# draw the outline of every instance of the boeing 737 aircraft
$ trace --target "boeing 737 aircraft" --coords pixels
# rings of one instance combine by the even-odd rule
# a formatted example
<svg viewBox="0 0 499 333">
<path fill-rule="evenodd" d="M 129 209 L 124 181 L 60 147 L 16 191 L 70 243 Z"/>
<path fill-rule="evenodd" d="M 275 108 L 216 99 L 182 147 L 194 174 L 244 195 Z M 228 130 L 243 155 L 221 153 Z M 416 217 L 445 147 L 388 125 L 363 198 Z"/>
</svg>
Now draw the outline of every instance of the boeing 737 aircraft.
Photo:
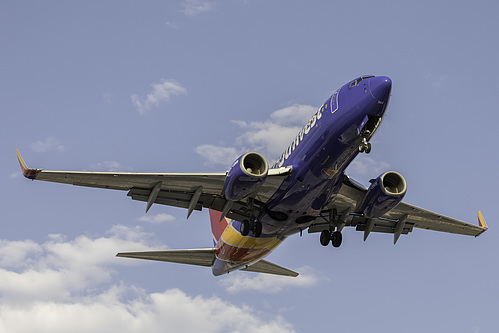
<svg viewBox="0 0 499 333">
<path fill-rule="evenodd" d="M 341 245 L 343 227 L 353 227 L 364 233 L 364 241 L 373 232 L 392 233 L 396 244 L 400 236 L 418 228 L 474 236 L 481 234 L 488 229 L 479 211 L 478 225 L 470 224 L 402 202 L 407 188 L 406 181 L 400 173 L 389 171 L 379 175 L 367 189 L 347 176 L 344 171 L 357 155 L 371 152 L 370 140 L 380 124 L 388 104 L 392 83 L 389 77 L 362 76 L 346 84 L 332 94 L 297 135 L 275 164 L 270 167 L 266 159 L 256 152 L 249 152 L 239 157 L 230 167 L 229 171 L 217 173 L 151 173 L 51 171 L 28 168 L 17 151 L 23 174 L 30 179 L 92 187 L 127 191 L 131 199 L 147 202 L 146 211 L 155 203 L 187 209 L 187 219 L 196 210 L 209 209 L 214 244 L 213 248 L 120 253 L 116 256 L 198 265 L 211 267 L 216 276 L 240 269 L 249 271 L 297 277 L 296 272 L 263 260 L 288 237 L 306 230 L 310 233 L 320 233 L 320 243 L 326 247 L 330 242 L 335 248 Z"/>
</svg>

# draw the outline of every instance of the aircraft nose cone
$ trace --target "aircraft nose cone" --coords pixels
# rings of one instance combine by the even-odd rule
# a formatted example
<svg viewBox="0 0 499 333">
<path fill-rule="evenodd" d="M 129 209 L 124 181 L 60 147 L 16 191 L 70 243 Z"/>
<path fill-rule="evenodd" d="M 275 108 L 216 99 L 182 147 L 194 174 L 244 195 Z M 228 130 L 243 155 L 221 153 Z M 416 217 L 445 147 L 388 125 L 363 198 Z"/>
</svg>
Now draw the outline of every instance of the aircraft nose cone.
<svg viewBox="0 0 499 333">
<path fill-rule="evenodd" d="M 374 77 L 369 80 L 369 86 L 370 92 L 374 99 L 383 103 L 387 103 L 390 96 L 391 86 L 392 86 L 392 82 L 390 78 L 385 76 L 378 77 Z"/>
</svg>

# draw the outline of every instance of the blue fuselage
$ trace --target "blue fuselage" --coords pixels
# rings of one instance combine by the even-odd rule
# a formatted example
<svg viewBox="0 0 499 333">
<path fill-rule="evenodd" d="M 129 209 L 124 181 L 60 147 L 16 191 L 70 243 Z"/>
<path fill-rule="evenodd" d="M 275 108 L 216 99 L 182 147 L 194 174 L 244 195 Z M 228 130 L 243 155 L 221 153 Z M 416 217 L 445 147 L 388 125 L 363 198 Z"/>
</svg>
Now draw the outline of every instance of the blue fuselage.
<svg viewBox="0 0 499 333">
<path fill-rule="evenodd" d="M 263 224 L 263 237 L 267 235 L 273 237 L 277 234 L 283 238 L 307 228 L 321 211 L 325 205 L 338 190 L 341 186 L 344 175 L 344 171 L 350 163 L 359 153 L 359 147 L 363 138 L 362 131 L 370 130 L 364 137 L 368 141 L 378 126 L 384 114 L 389 99 L 391 87 L 391 80 L 387 77 L 362 77 L 348 83 L 335 92 L 319 109 L 286 150 L 281 157 L 273 167 L 288 166 L 293 166 L 292 175 L 286 179 L 268 202 L 265 210 L 261 212 L 258 218 Z"/>
<path fill-rule="evenodd" d="M 359 153 L 359 147 L 370 139 L 380 123 L 387 106 L 391 89 L 391 80 L 387 77 L 377 77 L 370 76 L 359 78 L 348 83 L 336 91 L 320 108 L 300 132 L 273 167 L 292 166 L 292 173 L 281 185 L 262 210 L 257 218 L 262 224 L 261 240 L 268 239 L 272 246 L 262 246 L 263 250 L 257 248 L 233 251 L 238 260 L 216 260 L 213 267 L 215 275 L 243 267 L 246 260 L 253 262 L 267 255 L 278 246 L 269 240 L 273 239 L 278 240 L 279 244 L 286 238 L 307 228 L 316 218 L 339 189 L 345 176 L 344 171 L 350 163 Z M 240 222 L 232 220 L 232 229 L 240 230 Z M 255 252 L 255 257 L 249 254 Z"/>
</svg>

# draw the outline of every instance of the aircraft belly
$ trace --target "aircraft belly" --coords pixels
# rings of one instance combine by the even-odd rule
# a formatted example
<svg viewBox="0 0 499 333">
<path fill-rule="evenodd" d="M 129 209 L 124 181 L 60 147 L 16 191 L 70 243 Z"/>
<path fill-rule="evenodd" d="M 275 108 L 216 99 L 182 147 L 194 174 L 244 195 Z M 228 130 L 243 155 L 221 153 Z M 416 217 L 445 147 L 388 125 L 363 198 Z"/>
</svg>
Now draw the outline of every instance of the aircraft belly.
<svg viewBox="0 0 499 333">
<path fill-rule="evenodd" d="M 241 264 L 245 264 L 254 262 L 264 258 L 266 256 L 272 251 L 266 248 L 253 248 L 255 249 L 248 248 L 244 248 L 235 246 L 225 243 L 220 246 L 218 253 L 217 258 L 222 260 L 236 263 Z"/>
<path fill-rule="evenodd" d="M 373 106 L 370 96 L 366 96 L 359 102 L 353 104 L 346 101 L 350 98 L 345 97 L 336 112 L 331 113 L 323 112 L 323 118 L 318 123 L 313 135 L 305 137 L 297 150 L 291 151 L 285 162 L 289 165 L 293 165 L 293 174 L 284 182 L 267 203 L 266 208 L 273 212 L 281 212 L 286 214 L 289 218 L 280 221 L 271 218 L 267 212 L 262 212 L 258 218 L 264 225 L 264 232 L 274 232 L 283 237 L 299 232 L 307 228 L 339 191 L 343 182 L 345 170 L 351 162 L 359 153 L 359 147 L 363 139 L 360 133 L 370 116 L 375 116 L 377 111 Z M 342 92 L 338 98 L 342 101 Z M 372 131 L 376 131 L 377 125 Z M 372 132 L 368 139 L 372 136 Z"/>
<path fill-rule="evenodd" d="M 215 275 L 219 275 L 247 266 L 264 258 L 274 250 L 282 243 L 283 239 L 279 239 L 275 237 L 267 237 L 263 236 L 258 238 L 243 236 L 234 228 L 231 221 L 231 224 L 227 227 L 217 243 L 216 249 L 216 259 L 212 269 Z"/>
<path fill-rule="evenodd" d="M 331 199 L 340 190 L 344 176 L 344 171 L 349 164 L 358 154 L 358 148 L 361 138 L 351 138 L 348 145 L 340 141 L 329 142 L 323 146 L 311 161 L 310 166 L 302 166 L 306 171 L 301 173 L 298 170 L 298 176 L 283 183 L 284 187 L 267 203 L 268 210 L 284 212 L 288 215 L 288 219 L 284 221 L 273 220 L 268 214 L 262 213 L 258 218 L 264 225 L 264 231 L 276 233 L 282 237 L 286 237 L 304 230 L 312 223 Z M 319 159 L 325 163 L 318 163 Z M 315 166 L 315 168 L 308 167 Z"/>
</svg>

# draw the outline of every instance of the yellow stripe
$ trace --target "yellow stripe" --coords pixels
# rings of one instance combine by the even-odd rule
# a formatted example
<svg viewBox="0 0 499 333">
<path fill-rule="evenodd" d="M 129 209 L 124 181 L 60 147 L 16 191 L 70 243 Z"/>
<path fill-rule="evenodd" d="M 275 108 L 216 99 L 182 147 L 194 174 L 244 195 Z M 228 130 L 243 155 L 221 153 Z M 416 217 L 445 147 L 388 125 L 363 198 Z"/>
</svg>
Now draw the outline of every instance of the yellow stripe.
<svg viewBox="0 0 499 333">
<path fill-rule="evenodd" d="M 241 248 L 258 249 L 265 248 L 271 250 L 271 251 L 278 247 L 282 242 L 282 241 L 274 237 L 272 238 L 256 238 L 245 236 L 243 236 L 233 228 L 231 224 L 228 228 L 227 227 L 222 235 L 223 241 L 228 244 L 237 247 Z"/>
<path fill-rule="evenodd" d="M 22 158 L 18 150 L 16 148 L 16 151 L 19 162 L 21 165 L 23 169 L 27 170 L 28 168 Z"/>
<path fill-rule="evenodd" d="M 480 226 L 486 229 L 488 229 L 488 227 L 482 215 L 481 211 L 478 212 L 478 217 Z"/>
</svg>

